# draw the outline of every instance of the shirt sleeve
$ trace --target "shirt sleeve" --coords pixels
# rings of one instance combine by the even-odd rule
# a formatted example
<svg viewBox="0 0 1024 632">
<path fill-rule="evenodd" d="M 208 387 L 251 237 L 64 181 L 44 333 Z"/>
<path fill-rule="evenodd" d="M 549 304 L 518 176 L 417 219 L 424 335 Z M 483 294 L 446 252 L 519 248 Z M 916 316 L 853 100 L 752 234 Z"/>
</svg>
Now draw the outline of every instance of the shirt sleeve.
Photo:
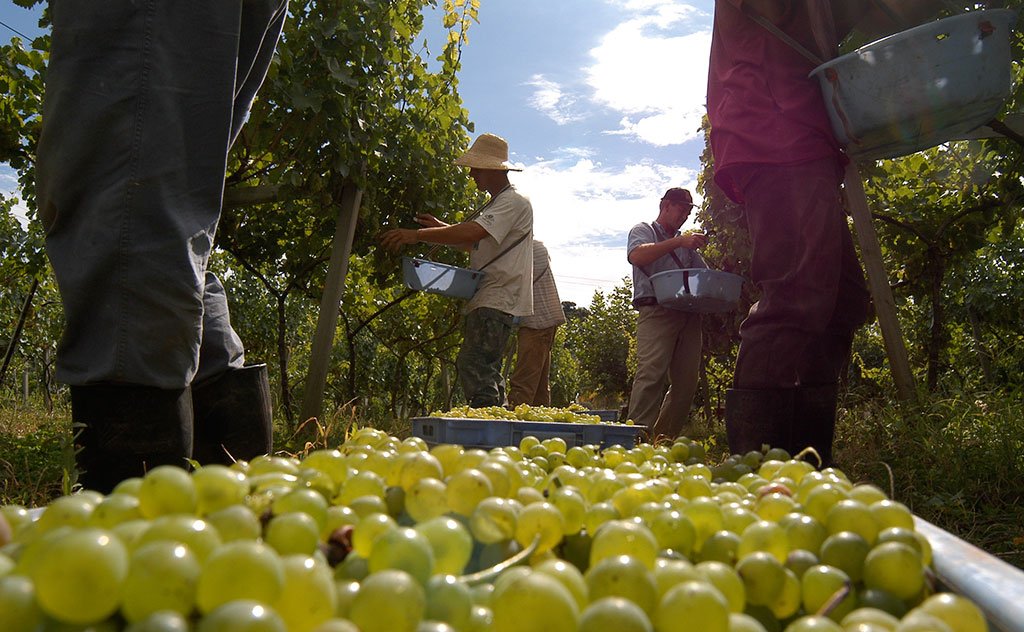
<svg viewBox="0 0 1024 632">
<path fill-rule="evenodd" d="M 641 223 L 634 226 L 630 231 L 627 244 L 627 260 L 630 253 L 637 247 L 642 245 L 656 242 L 654 231 L 651 225 L 645 223 Z"/>
<path fill-rule="evenodd" d="M 506 238 L 522 211 L 517 204 L 517 196 L 499 194 L 483 211 L 474 221 L 483 228 L 493 238 L 500 243 Z"/>
</svg>

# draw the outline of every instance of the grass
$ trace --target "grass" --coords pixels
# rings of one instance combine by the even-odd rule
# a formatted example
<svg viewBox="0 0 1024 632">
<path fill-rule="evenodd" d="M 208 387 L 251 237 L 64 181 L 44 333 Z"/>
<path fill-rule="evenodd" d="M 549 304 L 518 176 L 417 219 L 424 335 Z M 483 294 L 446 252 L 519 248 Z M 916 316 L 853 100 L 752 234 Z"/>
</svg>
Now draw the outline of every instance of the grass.
<svg viewBox="0 0 1024 632">
<path fill-rule="evenodd" d="M 921 405 L 906 408 L 848 396 L 840 412 L 835 454 L 840 467 L 852 480 L 879 485 L 921 517 L 1019 568 L 1024 568 L 1024 401 L 992 392 L 978 396 L 934 398 Z M 2 405 L 0 409 L 0 504 L 44 505 L 68 490 L 73 458 L 68 410 L 59 407 L 51 413 L 38 408 Z M 292 433 L 278 432 L 275 443 L 283 453 L 301 456 L 313 450 L 340 445 L 351 432 L 363 425 L 372 425 L 400 437 L 409 436 L 408 425 L 393 420 L 376 424 L 360 418 L 354 406 L 346 405 L 324 416 L 324 421 L 309 420 Z M 718 427 L 707 439 L 713 456 L 725 450 L 724 430 Z"/>
</svg>

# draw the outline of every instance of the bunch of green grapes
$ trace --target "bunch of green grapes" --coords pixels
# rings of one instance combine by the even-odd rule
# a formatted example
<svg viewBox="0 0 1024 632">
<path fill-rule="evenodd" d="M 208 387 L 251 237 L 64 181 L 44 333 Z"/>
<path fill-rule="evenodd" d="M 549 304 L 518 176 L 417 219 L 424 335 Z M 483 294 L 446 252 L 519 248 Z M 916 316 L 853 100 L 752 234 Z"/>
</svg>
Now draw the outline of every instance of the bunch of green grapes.
<svg viewBox="0 0 1024 632">
<path fill-rule="evenodd" d="M 88 490 L 60 498 L 36 511 L 14 506 L 0 508 L 0 631 L 25 632 L 54 629 L 297 632 L 459 630 L 474 632 L 636 630 L 733 632 L 894 631 L 980 632 L 987 629 L 982 611 L 965 597 L 937 591 L 931 579 L 932 549 L 907 508 L 870 484 L 853 484 L 840 469 L 819 469 L 780 450 L 757 451 L 707 464 L 703 445 L 684 437 L 660 445 L 568 447 L 564 439 L 524 437 L 519 445 L 483 450 L 397 438 L 372 427 L 355 429 L 343 445 L 298 457 L 268 456 L 193 471 L 163 466 L 121 484 L 107 497 Z M 448 414 L 581 422 L 582 410 L 523 406 L 507 409 L 456 409 Z"/>
<path fill-rule="evenodd" d="M 516 421 L 557 422 L 591 424 L 606 423 L 597 415 L 587 413 L 585 408 L 578 404 L 574 403 L 564 408 L 520 404 L 511 409 L 499 406 L 476 408 L 465 406 L 456 407 L 446 412 L 436 411 L 430 413 L 430 417 L 451 418 L 486 419 Z M 634 421 L 628 420 L 625 424 L 632 425 Z"/>
</svg>

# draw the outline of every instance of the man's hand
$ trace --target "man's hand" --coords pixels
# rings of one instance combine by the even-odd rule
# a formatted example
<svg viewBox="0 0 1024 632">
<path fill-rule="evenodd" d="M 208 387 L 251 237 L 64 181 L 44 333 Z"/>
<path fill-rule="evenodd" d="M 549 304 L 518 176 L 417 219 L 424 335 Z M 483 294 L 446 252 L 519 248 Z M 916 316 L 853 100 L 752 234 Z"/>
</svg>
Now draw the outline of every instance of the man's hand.
<svg viewBox="0 0 1024 632">
<path fill-rule="evenodd" d="M 384 233 L 381 237 L 381 241 L 382 245 L 393 252 L 397 252 L 405 245 L 413 245 L 419 242 L 417 229 L 392 229 Z"/>
<path fill-rule="evenodd" d="M 450 225 L 432 215 L 425 213 L 420 213 L 415 216 L 415 221 L 423 227 L 442 227 Z"/>
<path fill-rule="evenodd" d="M 706 235 L 701 233 L 686 233 L 677 237 L 681 246 L 690 249 L 698 249 L 706 246 L 708 239 Z"/>
</svg>

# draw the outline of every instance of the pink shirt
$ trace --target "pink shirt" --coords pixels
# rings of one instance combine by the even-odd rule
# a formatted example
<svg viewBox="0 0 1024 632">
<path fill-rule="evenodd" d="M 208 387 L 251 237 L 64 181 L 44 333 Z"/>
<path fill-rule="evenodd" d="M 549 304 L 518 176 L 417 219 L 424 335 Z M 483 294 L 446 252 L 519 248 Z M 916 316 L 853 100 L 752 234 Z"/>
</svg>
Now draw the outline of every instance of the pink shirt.
<svg viewBox="0 0 1024 632">
<path fill-rule="evenodd" d="M 845 164 L 845 158 L 833 134 L 817 79 L 807 77 L 814 65 L 739 9 L 742 0 L 716 0 L 713 35 L 711 47 L 707 104 L 711 125 L 710 140 L 715 163 L 715 181 L 735 202 L 742 202 L 742 195 L 736 184 L 744 169 L 759 164 L 788 165 L 835 156 L 838 166 Z M 777 26 L 810 50 L 818 51 L 811 33 L 810 22 L 802 0 L 778 0 L 787 7 L 787 12 Z"/>
</svg>

